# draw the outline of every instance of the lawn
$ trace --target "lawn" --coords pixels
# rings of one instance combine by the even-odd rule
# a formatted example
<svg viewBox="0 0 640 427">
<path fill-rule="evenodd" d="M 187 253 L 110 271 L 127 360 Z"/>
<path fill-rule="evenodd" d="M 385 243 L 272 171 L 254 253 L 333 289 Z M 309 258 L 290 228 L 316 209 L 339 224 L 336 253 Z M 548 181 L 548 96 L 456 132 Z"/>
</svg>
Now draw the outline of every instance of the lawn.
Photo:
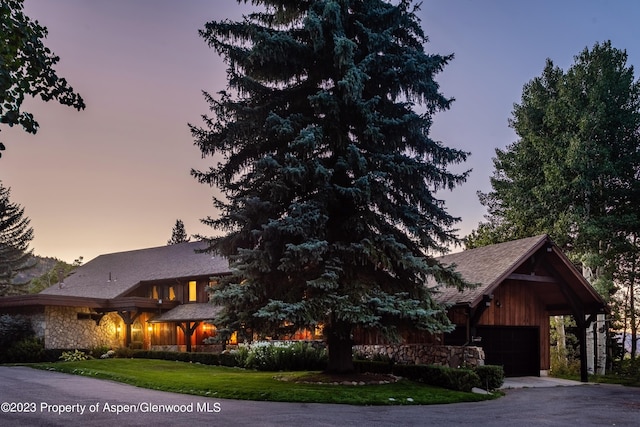
<svg viewBox="0 0 640 427">
<path fill-rule="evenodd" d="M 265 372 L 171 361 L 143 359 L 115 359 L 97 360 L 45 363 L 28 365 L 37 368 L 111 380 L 151 389 L 210 397 L 247 400 L 296 402 L 337 403 L 357 405 L 421 405 L 477 401 L 491 399 L 501 394 L 485 395 L 453 391 L 405 380 L 387 384 L 363 385 L 308 384 L 295 382 L 295 378 L 310 374 L 307 372 Z M 277 379 L 285 377 L 288 381 Z"/>
</svg>

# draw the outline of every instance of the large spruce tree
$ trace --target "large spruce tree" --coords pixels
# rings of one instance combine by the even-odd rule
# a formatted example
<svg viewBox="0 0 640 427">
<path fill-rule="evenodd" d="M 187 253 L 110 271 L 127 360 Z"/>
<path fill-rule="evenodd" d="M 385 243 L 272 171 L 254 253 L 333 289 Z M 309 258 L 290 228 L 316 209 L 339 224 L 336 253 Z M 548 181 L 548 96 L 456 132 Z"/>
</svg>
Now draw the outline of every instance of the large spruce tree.
<svg viewBox="0 0 640 427">
<path fill-rule="evenodd" d="M 468 154 L 445 146 L 428 136 L 434 112 L 448 109 L 452 100 L 443 97 L 434 78 L 452 57 L 424 53 L 425 36 L 410 1 L 388 2 L 378 0 L 254 1 L 261 9 L 239 22 L 208 22 L 200 34 L 227 62 L 228 89 L 215 96 L 206 95 L 213 115 L 204 117 L 205 127 L 192 127 L 193 135 L 204 156 L 213 156 L 219 163 L 205 171 L 192 171 L 197 180 L 219 188 L 225 197 L 213 200 L 220 215 L 202 221 L 227 234 L 211 240 L 210 251 L 229 257 L 234 275 L 219 282 L 213 301 L 225 307 L 215 323 L 220 327 L 269 334 L 322 325 L 329 352 L 329 371 L 338 372 L 352 371 L 352 334 L 355 327 L 376 329 L 393 338 L 402 326 L 437 332 L 451 328 L 444 309 L 435 302 L 426 281 L 431 277 L 453 286 L 465 286 L 457 273 L 438 264 L 429 254 L 441 251 L 456 239 L 452 228 L 457 220 L 446 212 L 444 202 L 433 195 L 436 190 L 450 189 L 464 181 L 468 175 L 449 172 L 449 165 L 464 161 Z"/>
<path fill-rule="evenodd" d="M 0 181 L 0 296 L 10 294 L 12 290 L 12 281 L 18 272 L 29 267 L 27 263 L 33 253 L 28 248 L 29 243 L 33 238 L 33 230 L 29 225 L 30 221 L 29 218 L 24 216 L 24 208 L 17 204 L 10 201 L 10 189 L 5 187 Z"/>
</svg>

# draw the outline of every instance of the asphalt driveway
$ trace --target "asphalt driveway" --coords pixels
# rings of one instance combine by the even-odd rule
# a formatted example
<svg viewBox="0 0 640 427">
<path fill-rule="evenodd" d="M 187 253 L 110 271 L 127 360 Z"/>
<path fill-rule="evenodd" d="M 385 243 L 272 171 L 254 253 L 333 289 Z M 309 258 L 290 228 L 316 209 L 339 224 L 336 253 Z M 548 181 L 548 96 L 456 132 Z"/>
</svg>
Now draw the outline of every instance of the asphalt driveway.
<svg viewBox="0 0 640 427">
<path fill-rule="evenodd" d="M 505 390 L 506 396 L 492 401 L 446 405 L 365 407 L 342 405 L 241 401 L 199 397 L 144 389 L 113 382 L 28 368 L 0 366 L 0 424 L 16 426 L 93 426 L 116 425 L 139 426 L 159 425 L 166 426 L 306 426 L 378 426 L 473 425 L 501 426 L 508 425 L 582 426 L 595 425 L 636 426 L 640 424 L 640 389 L 619 386 L 584 384 L 579 385 L 509 389 Z"/>
</svg>

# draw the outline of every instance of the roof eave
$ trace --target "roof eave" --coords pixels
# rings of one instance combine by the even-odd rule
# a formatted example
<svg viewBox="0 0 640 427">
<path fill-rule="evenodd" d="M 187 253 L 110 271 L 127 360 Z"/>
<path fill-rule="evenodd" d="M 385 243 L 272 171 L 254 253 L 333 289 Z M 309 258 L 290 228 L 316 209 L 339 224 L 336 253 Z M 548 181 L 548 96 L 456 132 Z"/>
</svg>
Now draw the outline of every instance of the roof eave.
<svg viewBox="0 0 640 427">
<path fill-rule="evenodd" d="M 471 302 L 470 306 L 475 307 L 483 301 L 486 295 L 492 294 L 495 289 L 525 261 L 542 247 L 546 244 L 550 244 L 555 248 L 555 244 L 552 242 L 547 234 L 543 234 L 538 241 L 532 246 L 522 255 L 507 269 L 492 282 L 488 285 L 483 293 L 479 295 Z"/>
</svg>

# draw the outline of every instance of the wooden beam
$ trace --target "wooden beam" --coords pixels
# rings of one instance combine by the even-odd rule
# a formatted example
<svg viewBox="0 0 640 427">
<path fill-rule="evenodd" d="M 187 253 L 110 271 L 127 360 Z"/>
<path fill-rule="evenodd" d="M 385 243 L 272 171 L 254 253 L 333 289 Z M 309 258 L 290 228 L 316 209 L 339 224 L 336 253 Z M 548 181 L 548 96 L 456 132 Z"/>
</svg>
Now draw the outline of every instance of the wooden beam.
<svg viewBox="0 0 640 427">
<path fill-rule="evenodd" d="M 186 345 L 186 351 L 191 353 L 192 348 L 191 339 L 193 334 L 197 328 L 200 324 L 200 321 L 193 322 L 193 326 L 191 321 L 186 321 L 185 323 L 181 322 L 177 323 L 178 327 L 182 330 L 185 335 Z"/>
<path fill-rule="evenodd" d="M 533 282 L 544 283 L 560 283 L 555 277 L 547 276 L 542 276 L 522 274 L 512 273 L 506 279 L 521 281 Z"/>
</svg>

